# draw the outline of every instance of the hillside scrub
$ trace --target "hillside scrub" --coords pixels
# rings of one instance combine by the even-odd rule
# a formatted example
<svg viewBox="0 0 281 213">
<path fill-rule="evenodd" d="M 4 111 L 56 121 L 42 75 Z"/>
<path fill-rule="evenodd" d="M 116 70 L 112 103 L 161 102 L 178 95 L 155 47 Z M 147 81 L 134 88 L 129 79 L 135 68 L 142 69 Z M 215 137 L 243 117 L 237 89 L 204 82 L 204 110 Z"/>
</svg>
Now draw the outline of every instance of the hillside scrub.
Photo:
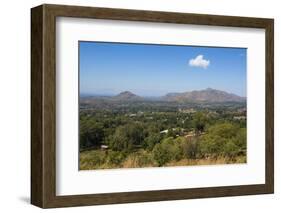
<svg viewBox="0 0 281 213">
<path fill-rule="evenodd" d="M 95 169 L 128 168 L 153 167 L 220 164 L 239 163 L 245 163 L 247 146 L 246 139 L 246 121 L 234 120 L 233 115 L 228 111 L 217 111 L 221 114 L 202 111 L 190 114 L 178 112 L 170 112 L 144 113 L 136 115 L 118 113 L 114 114 L 102 111 L 99 111 L 90 116 L 80 115 L 80 170 Z"/>
</svg>

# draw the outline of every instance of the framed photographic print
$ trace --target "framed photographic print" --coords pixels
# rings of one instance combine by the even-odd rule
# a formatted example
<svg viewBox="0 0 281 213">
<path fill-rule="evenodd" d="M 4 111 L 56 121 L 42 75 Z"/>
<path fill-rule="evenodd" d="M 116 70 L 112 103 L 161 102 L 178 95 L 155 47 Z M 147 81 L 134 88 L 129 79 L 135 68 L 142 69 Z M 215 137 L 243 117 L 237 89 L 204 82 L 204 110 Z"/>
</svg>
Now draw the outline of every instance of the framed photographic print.
<svg viewBox="0 0 281 213">
<path fill-rule="evenodd" d="M 130 10 L 56 5 L 42 5 L 31 9 L 31 61 L 32 105 L 31 178 L 31 203 L 43 208 L 170 200 L 274 193 L 274 24 L 273 19 Z"/>
</svg>

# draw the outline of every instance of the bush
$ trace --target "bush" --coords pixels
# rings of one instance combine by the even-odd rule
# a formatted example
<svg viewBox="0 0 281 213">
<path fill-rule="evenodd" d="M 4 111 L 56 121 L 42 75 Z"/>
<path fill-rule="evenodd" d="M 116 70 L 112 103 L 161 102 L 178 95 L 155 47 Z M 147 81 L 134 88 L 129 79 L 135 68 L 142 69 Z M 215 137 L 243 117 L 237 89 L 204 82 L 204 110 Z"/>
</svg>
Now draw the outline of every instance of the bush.
<svg viewBox="0 0 281 213">
<path fill-rule="evenodd" d="M 107 142 L 114 151 L 121 151 L 128 152 L 132 151 L 133 147 L 141 145 L 144 139 L 144 131 L 142 125 L 137 124 L 133 123 L 134 124 L 129 124 L 122 126 L 118 127 L 113 135 L 107 139 Z"/>
<path fill-rule="evenodd" d="M 155 146 L 152 152 L 153 152 L 153 157 L 159 166 L 163 166 L 164 165 L 168 162 L 174 160 L 180 160 L 182 156 L 182 150 L 179 143 L 177 143 L 174 139 L 170 137 L 165 139 L 160 143 L 155 145 Z"/>
<path fill-rule="evenodd" d="M 79 158 L 80 156 L 80 169 L 87 169 L 98 168 L 103 164 L 106 162 L 106 154 L 103 152 L 98 151 L 94 150 L 91 151 L 81 152 Z"/>
<path fill-rule="evenodd" d="M 157 166 L 162 166 L 170 160 L 170 158 L 168 150 L 164 149 L 162 145 L 161 147 L 161 144 L 156 144 L 153 150 L 153 157 L 157 163 L 159 165 Z"/>
<path fill-rule="evenodd" d="M 80 131 L 79 140 L 80 144 L 79 145 L 81 150 L 86 148 L 93 147 L 97 147 L 101 145 L 104 139 L 104 132 L 102 124 L 99 123 L 94 121 L 95 120 L 81 120 L 80 127 Z"/>
<path fill-rule="evenodd" d="M 139 156 L 138 154 L 136 158 L 137 164 L 140 168 L 141 167 L 152 165 L 154 164 L 154 161 L 151 153 L 143 152 L 144 153 L 140 153 Z"/>
<path fill-rule="evenodd" d="M 110 146 L 112 150 L 117 151 L 127 151 L 132 149 L 133 148 L 133 144 L 128 140 L 127 131 L 126 133 L 126 128 L 123 126 L 119 127 L 118 127 L 113 135 L 106 140 L 109 142 L 107 142 Z"/>
<path fill-rule="evenodd" d="M 120 165 L 122 162 L 126 157 L 126 155 L 122 152 L 116 151 L 112 151 L 108 153 L 108 157 L 107 159 L 109 164 L 112 165 L 110 164 L 115 165 Z"/>
<path fill-rule="evenodd" d="M 202 133 L 205 129 L 206 123 L 207 123 L 207 119 L 206 115 L 202 112 L 196 112 L 193 119 L 194 126 L 196 134 L 198 134 Z"/>
<path fill-rule="evenodd" d="M 221 156 L 228 157 L 232 158 L 241 154 L 245 154 L 246 150 L 246 128 L 238 128 L 240 126 L 229 123 L 223 123 L 221 124 L 217 124 L 209 128 L 208 133 L 201 137 L 200 144 L 200 150 L 203 155 L 208 156 L 217 157 Z"/>
<path fill-rule="evenodd" d="M 184 156 L 189 159 L 195 159 L 197 157 L 199 150 L 198 142 L 197 139 L 193 139 L 189 141 L 186 140 L 182 147 Z"/>
<path fill-rule="evenodd" d="M 152 134 L 145 138 L 144 142 L 145 144 L 146 149 L 151 151 L 154 147 L 155 145 L 161 141 L 161 135 L 158 133 L 152 133 Z"/>
<path fill-rule="evenodd" d="M 235 138 L 234 144 L 235 143 L 240 149 L 240 154 L 246 154 L 247 144 L 247 133 L 246 128 L 240 128 L 240 129 L 237 134 Z"/>
<path fill-rule="evenodd" d="M 238 155 L 240 151 L 239 147 L 235 144 L 233 140 L 228 141 L 225 145 L 223 150 L 223 154 L 225 157 L 229 157 L 232 158 Z"/>
</svg>

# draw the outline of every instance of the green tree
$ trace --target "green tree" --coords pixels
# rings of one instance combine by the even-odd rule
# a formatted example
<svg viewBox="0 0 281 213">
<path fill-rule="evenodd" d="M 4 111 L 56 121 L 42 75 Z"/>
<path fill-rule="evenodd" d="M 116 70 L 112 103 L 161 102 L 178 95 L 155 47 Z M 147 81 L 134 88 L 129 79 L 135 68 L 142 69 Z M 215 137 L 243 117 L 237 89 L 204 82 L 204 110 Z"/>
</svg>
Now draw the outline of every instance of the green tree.
<svg viewBox="0 0 281 213">
<path fill-rule="evenodd" d="M 184 144 L 183 142 L 182 148 L 184 156 L 189 159 L 195 159 L 199 153 L 199 149 L 198 140 L 197 138 L 193 138 L 195 139 L 186 140 Z"/>
<path fill-rule="evenodd" d="M 246 129 L 242 128 L 240 130 L 239 126 L 228 122 L 224 122 L 226 123 L 217 124 L 213 126 L 208 129 L 207 134 L 201 137 L 200 146 L 200 151 L 205 155 L 209 155 L 217 157 L 218 156 L 234 157 L 240 154 L 245 154 L 244 151 L 246 151 Z"/>
<path fill-rule="evenodd" d="M 196 112 L 193 119 L 195 131 L 196 134 L 198 134 L 202 133 L 205 129 L 207 121 L 207 119 L 206 115 L 202 112 Z"/>
<path fill-rule="evenodd" d="M 180 160 L 182 156 L 182 150 L 179 143 L 178 143 L 171 137 L 170 137 L 162 140 L 161 143 L 156 144 L 152 152 L 153 154 L 153 156 L 158 165 L 158 166 L 162 166 L 166 164 L 168 162 L 174 160 Z"/>
<path fill-rule="evenodd" d="M 113 150 L 118 151 L 122 151 L 126 152 L 131 151 L 134 147 L 135 146 L 141 146 L 144 140 L 144 132 L 143 127 L 139 124 L 128 124 L 116 128 L 116 130 L 114 134 L 110 137 L 108 137 L 108 143 Z"/>
<path fill-rule="evenodd" d="M 80 148 L 97 147 L 101 145 L 104 139 L 104 134 L 103 125 L 99 123 L 92 119 L 88 119 L 90 120 L 82 120 L 80 123 L 80 138 L 79 136 L 80 144 Z"/>
<path fill-rule="evenodd" d="M 118 127 L 113 135 L 108 138 L 110 147 L 115 151 L 127 151 L 132 149 L 133 147 L 133 145 L 128 139 L 127 131 L 125 126 L 121 126 L 119 127 Z"/>
<path fill-rule="evenodd" d="M 160 144 L 156 144 L 154 147 L 153 152 L 153 157 L 157 163 L 159 165 L 157 166 L 162 166 L 170 160 L 170 158 L 169 151 L 166 149 Z"/>
<path fill-rule="evenodd" d="M 153 133 L 151 134 L 147 137 L 145 138 L 144 142 L 145 148 L 151 151 L 154 147 L 154 146 L 160 142 L 162 137 L 161 136 L 159 133 Z"/>
</svg>

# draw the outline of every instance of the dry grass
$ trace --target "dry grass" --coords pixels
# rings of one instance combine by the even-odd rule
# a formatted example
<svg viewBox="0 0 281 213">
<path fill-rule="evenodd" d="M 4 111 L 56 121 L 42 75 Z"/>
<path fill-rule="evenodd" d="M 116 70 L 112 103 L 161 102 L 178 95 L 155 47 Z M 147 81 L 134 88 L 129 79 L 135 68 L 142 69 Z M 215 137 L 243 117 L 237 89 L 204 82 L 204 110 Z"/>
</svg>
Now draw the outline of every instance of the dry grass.
<svg viewBox="0 0 281 213">
<path fill-rule="evenodd" d="M 239 156 L 241 157 L 231 158 L 233 159 L 222 157 L 217 158 L 201 159 L 183 159 L 179 161 L 173 161 L 166 164 L 165 166 L 185 166 L 204 165 L 212 165 L 229 164 L 233 164 L 246 163 L 246 157 L 244 156 Z"/>
<path fill-rule="evenodd" d="M 120 168 L 136 168 L 151 167 L 155 167 L 157 166 L 153 159 L 151 155 L 147 153 L 143 153 L 142 155 L 129 155 L 126 159 L 122 164 Z"/>
<path fill-rule="evenodd" d="M 132 153 L 123 159 L 120 163 L 116 164 L 111 163 L 108 158 L 108 154 L 103 151 L 97 150 L 90 151 L 80 152 L 80 170 L 108 169 L 127 168 L 134 168 L 153 167 L 157 167 L 157 163 L 154 160 L 151 153 L 149 153 L 144 150 L 139 150 L 138 152 Z M 220 157 L 216 158 L 194 159 L 187 159 L 185 158 L 178 161 L 171 161 L 162 166 L 168 167 L 177 166 L 183 166 L 206 165 L 212 165 L 229 164 L 233 164 L 246 163 L 246 156 L 238 156 L 240 157 L 230 158 Z"/>
</svg>

